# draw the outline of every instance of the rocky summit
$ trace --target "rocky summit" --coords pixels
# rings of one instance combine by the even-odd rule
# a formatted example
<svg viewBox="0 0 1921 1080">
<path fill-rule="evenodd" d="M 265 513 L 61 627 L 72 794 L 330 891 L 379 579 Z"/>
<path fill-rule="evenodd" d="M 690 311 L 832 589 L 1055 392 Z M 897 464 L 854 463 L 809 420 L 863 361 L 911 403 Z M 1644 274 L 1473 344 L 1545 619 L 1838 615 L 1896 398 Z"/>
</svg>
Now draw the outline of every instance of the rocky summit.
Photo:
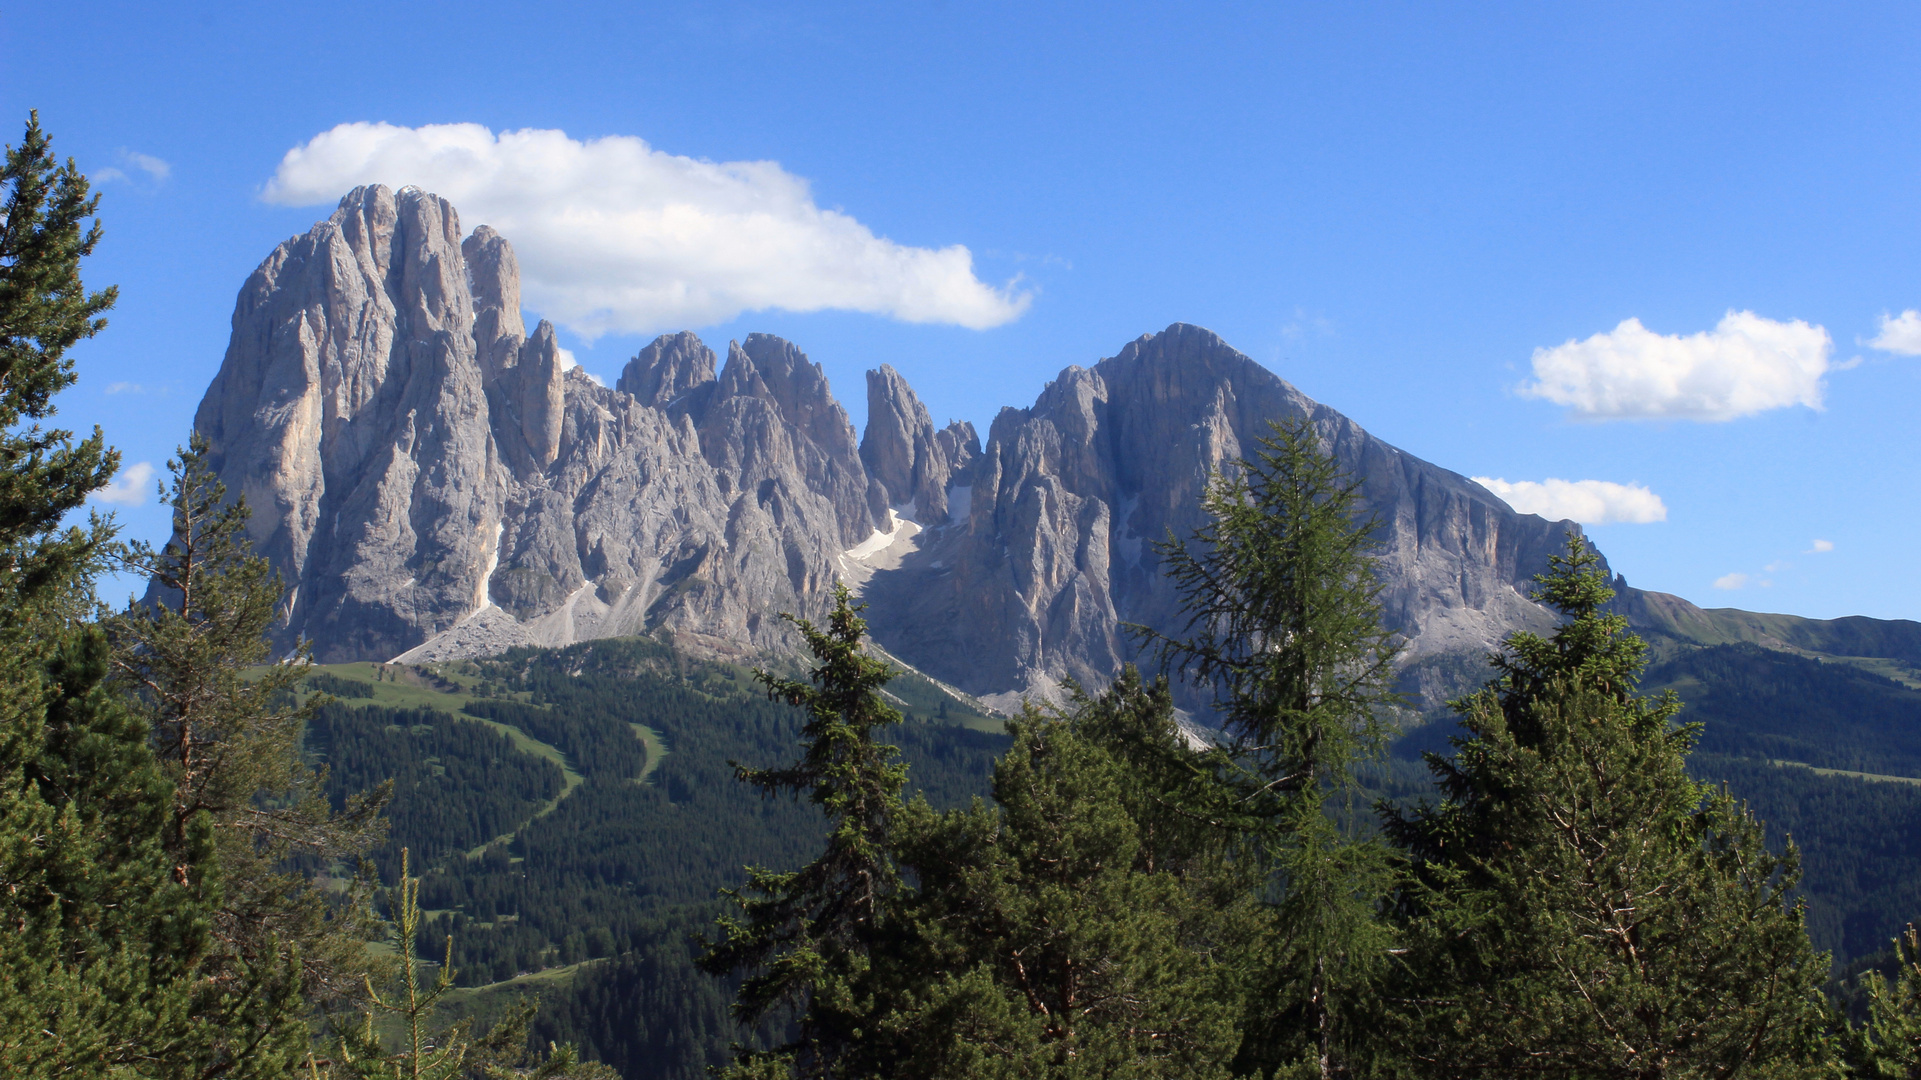
<svg viewBox="0 0 1921 1080">
<path fill-rule="evenodd" d="M 631 360 L 612 389 L 567 364 L 549 323 L 525 329 L 516 260 L 509 240 L 484 225 L 464 236 L 454 207 L 421 190 L 368 186 L 351 191 L 328 220 L 277 247 L 241 288 L 225 360 L 195 415 L 221 478 L 253 507 L 253 539 L 287 582 L 284 635 L 310 640 L 319 659 L 443 659 L 612 636 L 662 632 L 697 654 L 749 657 L 794 646 L 781 614 L 822 615 L 835 581 L 848 581 L 867 598 L 873 637 L 901 661 L 997 705 L 1056 695 L 1065 679 L 1098 686 L 1136 654 L 1128 623 L 1177 630 L 1180 610 L 1153 543 L 1200 525 L 1199 497 L 1210 473 L 1247 452 L 1270 420 L 1306 416 L 1335 455 L 1363 481 L 1364 500 L 1382 522 L 1384 602 L 1413 659 L 1486 649 L 1508 631 L 1549 621 L 1524 593 L 1574 524 L 1518 514 L 1473 481 L 1395 449 L 1200 328 L 1181 324 L 1139 338 L 1090 368 L 1066 367 L 1028 409 L 1004 408 L 982 441 L 969 423 L 936 427 L 928 409 L 891 365 L 867 374 L 867 425 L 859 438 L 819 367 L 793 344 L 764 334 L 729 343 L 724 360 L 691 332 L 660 337 Z"/>
</svg>

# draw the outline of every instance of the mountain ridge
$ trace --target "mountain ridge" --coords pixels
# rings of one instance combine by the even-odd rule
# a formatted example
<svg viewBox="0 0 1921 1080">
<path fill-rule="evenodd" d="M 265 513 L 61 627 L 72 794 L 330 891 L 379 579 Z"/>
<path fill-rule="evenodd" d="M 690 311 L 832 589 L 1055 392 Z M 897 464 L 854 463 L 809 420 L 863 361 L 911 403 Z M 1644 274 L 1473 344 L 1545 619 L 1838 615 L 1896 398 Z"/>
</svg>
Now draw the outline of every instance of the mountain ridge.
<svg viewBox="0 0 1921 1080">
<path fill-rule="evenodd" d="M 1384 613 L 1407 640 L 1409 660 L 1484 653 L 1511 630 L 1552 625 L 1527 591 L 1575 523 L 1519 514 L 1475 481 L 1396 449 L 1201 328 L 1181 323 L 1138 338 L 1090 367 L 1066 366 L 1028 408 L 1003 408 L 983 439 L 965 422 L 935 429 L 930 411 L 890 364 L 867 373 L 868 421 L 859 437 L 819 365 L 782 338 L 752 333 L 719 356 L 691 332 L 663 335 L 636 354 L 610 389 L 566 364 L 551 323 L 526 330 L 512 244 L 485 224 L 464 235 L 452 204 L 414 188 L 351 191 L 327 220 L 276 247 L 240 290 L 227 354 L 195 416 L 217 474 L 254 507 L 252 538 L 288 583 L 282 637 L 308 639 L 321 659 L 432 661 L 631 634 L 671 635 L 680 649 L 728 659 L 795 650 L 781 613 L 820 617 L 838 580 L 862 591 L 874 639 L 906 664 L 1003 709 L 1028 696 L 1057 699 L 1068 680 L 1098 687 L 1137 654 L 1125 623 L 1178 629 L 1179 603 L 1152 544 L 1201 525 L 1199 498 L 1210 472 L 1249 452 L 1269 421 L 1303 417 L 1362 484 L 1363 506 L 1380 520 Z M 1623 584 L 1623 610 L 1678 640 L 1728 633 L 1884 649 L 1921 661 L 1921 633 L 1871 628 L 1812 630 L 1712 613 Z M 1422 683 L 1421 696 L 1439 699 L 1450 687 Z"/>
</svg>

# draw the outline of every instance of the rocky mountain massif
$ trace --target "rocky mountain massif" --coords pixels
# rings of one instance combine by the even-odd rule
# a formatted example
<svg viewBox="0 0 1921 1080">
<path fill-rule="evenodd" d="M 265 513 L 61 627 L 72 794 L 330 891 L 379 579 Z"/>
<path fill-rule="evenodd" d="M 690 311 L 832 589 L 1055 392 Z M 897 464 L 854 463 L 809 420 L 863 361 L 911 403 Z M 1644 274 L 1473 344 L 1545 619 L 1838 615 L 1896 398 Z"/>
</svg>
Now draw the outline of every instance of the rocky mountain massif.
<svg viewBox="0 0 1921 1080">
<path fill-rule="evenodd" d="M 551 325 L 523 326 L 514 251 L 486 225 L 464 236 L 454 207 L 427 192 L 372 186 L 353 190 L 328 220 L 277 247 L 240 290 L 225 360 L 195 415 L 221 477 L 252 505 L 254 539 L 290 586 L 284 633 L 309 639 L 321 660 L 444 658 L 658 631 L 700 654 L 740 657 L 793 646 L 780 612 L 822 615 L 836 579 L 863 590 L 875 638 L 901 660 L 994 704 L 1054 692 L 1065 677 L 1098 686 L 1135 653 L 1125 623 L 1175 629 L 1179 610 L 1151 542 L 1200 525 L 1198 498 L 1210 470 L 1246 452 L 1269 419 L 1308 416 L 1341 462 L 1364 478 L 1364 498 L 1383 523 L 1386 612 L 1416 659 L 1483 650 L 1510 629 L 1548 621 L 1523 592 L 1573 524 L 1517 514 L 1473 481 L 1396 450 L 1199 328 L 1180 324 L 1136 340 L 1091 368 L 1067 367 L 1028 409 L 1003 408 L 982 443 L 969 423 L 939 427 L 891 366 L 867 374 L 868 422 L 860 439 L 817 366 L 789 342 L 759 334 L 729 345 L 724 362 L 691 332 L 661 337 L 631 360 L 613 389 L 566 365 Z"/>
</svg>

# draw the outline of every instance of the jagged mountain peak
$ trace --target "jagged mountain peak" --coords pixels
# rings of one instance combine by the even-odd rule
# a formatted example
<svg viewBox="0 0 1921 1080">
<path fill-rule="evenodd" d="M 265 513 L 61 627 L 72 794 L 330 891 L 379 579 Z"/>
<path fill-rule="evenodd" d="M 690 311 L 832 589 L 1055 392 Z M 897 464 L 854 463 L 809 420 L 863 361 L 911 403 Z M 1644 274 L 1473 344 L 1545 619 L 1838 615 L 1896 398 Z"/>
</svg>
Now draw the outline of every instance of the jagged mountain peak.
<svg viewBox="0 0 1921 1080">
<path fill-rule="evenodd" d="M 692 396 L 717 382 L 717 357 L 693 332 L 684 332 L 660 336 L 637 354 L 625 367 L 616 384 L 616 389 L 633 396 L 643 404 L 663 409 L 681 406 L 699 417 L 705 398 L 693 401 Z"/>
<path fill-rule="evenodd" d="M 818 365 L 790 341 L 760 333 L 729 344 L 724 363 L 692 332 L 663 335 L 638 352 L 611 389 L 564 369 L 556 330 L 544 322 L 527 332 L 511 242 L 485 225 L 463 238 L 455 208 L 427 191 L 355 188 L 325 222 L 277 247 L 240 291 L 228 353 L 197 415 L 223 478 L 255 506 L 255 540 L 291 586 L 286 634 L 308 636 L 324 659 L 451 656 L 620 634 L 664 631 L 698 652 L 742 654 L 794 646 L 778 614 L 821 615 L 836 579 L 861 584 L 875 637 L 896 656 L 975 694 L 1051 693 L 1067 677 L 1098 686 L 1134 653 L 1122 623 L 1171 624 L 1179 610 L 1150 542 L 1198 526 L 1198 498 L 1211 470 L 1244 453 L 1273 417 L 1310 416 L 1331 451 L 1366 478 L 1364 493 L 1385 524 L 1387 606 L 1417 655 L 1490 645 L 1508 630 L 1546 619 L 1521 591 L 1569 526 L 1518 516 L 1470 481 L 1394 450 L 1199 327 L 1176 323 L 1089 367 L 1065 367 L 1028 408 L 1002 409 L 983 442 L 968 422 L 934 429 L 931 412 L 891 364 L 867 373 L 868 426 L 860 439 Z"/>
</svg>

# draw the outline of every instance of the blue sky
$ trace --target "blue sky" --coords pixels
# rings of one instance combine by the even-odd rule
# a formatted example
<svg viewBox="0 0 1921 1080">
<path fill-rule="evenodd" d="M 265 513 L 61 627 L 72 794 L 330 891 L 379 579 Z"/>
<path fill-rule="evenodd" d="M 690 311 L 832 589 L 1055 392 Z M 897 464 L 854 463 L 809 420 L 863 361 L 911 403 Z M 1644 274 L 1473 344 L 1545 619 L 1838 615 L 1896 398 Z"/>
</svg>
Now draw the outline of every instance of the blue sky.
<svg viewBox="0 0 1921 1080">
<path fill-rule="evenodd" d="M 1594 481 L 1647 490 L 1579 489 L 1606 512 L 1666 519 L 1591 529 L 1628 580 L 1706 604 L 1821 616 L 1921 617 L 1921 582 L 1905 539 L 1921 526 L 1911 418 L 1921 400 L 1921 356 L 1871 347 L 1886 317 L 1921 307 L 1921 9 L 1911 5 L 734 5 L 94 5 L 0 11 L 0 115 L 11 143 L 29 107 L 100 184 L 106 236 L 88 279 L 122 287 L 110 329 L 78 353 L 83 381 L 63 399 L 63 422 L 103 425 L 130 463 L 163 463 L 222 358 L 235 291 L 275 244 L 325 216 L 351 168 L 315 149 L 299 177 L 281 159 L 344 124 L 394 124 L 403 143 L 467 123 L 493 134 L 537 128 L 593 171 L 618 157 L 709 184 L 712 199 L 797 199 L 795 244 L 827 250 L 848 237 L 881 268 L 759 277 L 734 264 L 688 269 L 716 297 L 704 306 L 630 302 L 597 316 L 566 269 L 587 264 L 565 236 L 544 237 L 530 186 L 477 185 L 472 199 L 520 228 L 551 271 L 542 299 L 580 363 L 607 381 L 655 329 L 693 328 L 715 347 L 755 329 L 788 336 L 822 364 L 859 424 L 865 368 L 892 362 L 936 414 L 986 424 L 1001 405 L 1025 405 L 1067 363 L 1089 364 L 1176 320 L 1202 324 L 1385 439 L 1454 470 L 1513 482 Z M 151 502 L 118 509 L 133 534 L 157 538 L 165 518 Z M 678 274 L 672 246 L 612 274 Z M 936 274 L 931 300 L 887 274 Z M 1657 385 L 1678 370 L 1696 380 L 1693 397 Z M 699 163 L 773 162 L 758 173 Z"/>
</svg>

